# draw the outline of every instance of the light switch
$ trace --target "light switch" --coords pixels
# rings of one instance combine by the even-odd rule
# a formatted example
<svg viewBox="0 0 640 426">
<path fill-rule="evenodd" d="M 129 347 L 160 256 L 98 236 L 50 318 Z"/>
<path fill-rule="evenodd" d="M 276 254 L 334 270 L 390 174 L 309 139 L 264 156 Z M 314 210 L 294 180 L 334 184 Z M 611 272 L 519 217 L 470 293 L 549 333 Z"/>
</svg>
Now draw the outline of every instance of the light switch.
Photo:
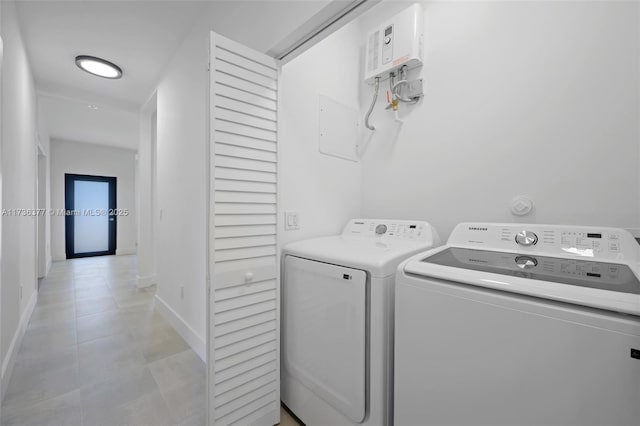
<svg viewBox="0 0 640 426">
<path fill-rule="evenodd" d="M 285 230 L 299 230 L 299 213 L 294 211 L 285 211 Z"/>
</svg>

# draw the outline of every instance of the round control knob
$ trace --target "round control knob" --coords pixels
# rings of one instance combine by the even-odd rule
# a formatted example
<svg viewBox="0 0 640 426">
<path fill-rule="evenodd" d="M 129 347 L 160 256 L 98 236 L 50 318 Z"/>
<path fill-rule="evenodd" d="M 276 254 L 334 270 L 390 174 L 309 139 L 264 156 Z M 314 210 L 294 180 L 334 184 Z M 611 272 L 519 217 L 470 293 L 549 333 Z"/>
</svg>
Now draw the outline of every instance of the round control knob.
<svg viewBox="0 0 640 426">
<path fill-rule="evenodd" d="M 515 237 L 515 242 L 520 245 L 527 246 L 535 245 L 536 244 L 538 240 L 538 236 L 534 233 L 530 231 L 523 230 L 523 231 L 518 232 Z"/>
<path fill-rule="evenodd" d="M 538 261 L 534 257 L 528 256 L 519 256 L 515 258 L 515 261 L 518 267 L 522 269 L 529 269 L 537 266 L 538 265 Z"/>
<path fill-rule="evenodd" d="M 384 44 L 388 45 L 391 41 L 391 38 L 388 36 L 387 35 L 384 39 Z"/>
<path fill-rule="evenodd" d="M 380 224 L 379 226 L 378 224 L 375 230 L 376 234 L 379 235 L 385 234 L 387 231 L 387 226 L 383 224 Z"/>
</svg>

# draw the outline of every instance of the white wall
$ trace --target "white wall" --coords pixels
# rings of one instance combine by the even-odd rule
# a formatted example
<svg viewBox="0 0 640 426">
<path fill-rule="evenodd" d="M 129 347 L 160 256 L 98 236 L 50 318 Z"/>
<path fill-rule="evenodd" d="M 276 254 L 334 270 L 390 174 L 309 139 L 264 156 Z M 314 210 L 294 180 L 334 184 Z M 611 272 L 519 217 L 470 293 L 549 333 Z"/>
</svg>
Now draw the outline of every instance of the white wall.
<svg viewBox="0 0 640 426">
<path fill-rule="evenodd" d="M 431 221 L 445 239 L 455 224 L 462 221 L 518 221 L 567 224 L 585 224 L 633 228 L 640 227 L 639 195 L 640 37 L 640 3 L 631 2 L 425 2 L 425 64 L 420 74 L 425 82 L 425 98 L 419 105 L 404 110 L 405 125 L 398 128 L 380 100 L 371 120 L 378 128 L 362 164 L 363 214 L 370 217 L 415 218 Z M 385 2 L 369 11 L 358 24 L 364 29 L 380 21 L 385 14 L 396 12 L 411 3 Z M 521 219 L 509 214 L 510 199 L 523 193 L 535 200 L 535 213 Z M 361 109 L 371 100 L 372 88 L 362 86 Z"/>
<path fill-rule="evenodd" d="M 207 176 L 207 135 L 208 81 L 207 62 L 208 40 L 206 32 L 197 31 L 190 34 L 171 61 L 157 91 L 157 204 L 163 215 L 158 217 L 156 236 L 157 282 L 157 296 L 176 313 L 201 341 L 204 348 L 206 314 L 205 295 L 206 272 Z M 181 298 L 180 286 L 184 286 L 184 298 Z"/>
<path fill-rule="evenodd" d="M 207 209 L 208 97 L 208 71 L 209 31 L 214 31 L 260 51 L 266 51 L 326 5 L 325 0 L 305 2 L 267 2 L 257 1 L 235 2 L 212 2 L 173 56 L 157 88 L 157 119 L 158 123 L 157 146 L 157 228 L 155 245 L 157 296 L 172 315 L 172 320 L 181 323 L 180 329 L 190 335 L 184 336 L 189 342 L 198 341 L 197 353 L 204 354 L 206 325 Z M 237 16 L 247 17 L 260 16 L 249 26 L 237 26 Z M 141 146 L 140 164 L 151 161 L 148 149 Z M 145 164 L 141 169 L 145 174 L 149 168 Z M 184 299 L 180 296 L 184 285 Z M 148 137 L 141 135 L 142 140 Z"/>
<path fill-rule="evenodd" d="M 138 158 L 137 165 L 137 195 L 138 265 L 137 279 L 139 287 L 147 287 L 156 283 L 155 233 L 158 216 L 155 206 L 156 198 L 155 156 L 157 141 L 157 97 L 155 93 L 150 100 L 142 107 L 140 114 Z"/>
<path fill-rule="evenodd" d="M 43 161 L 45 170 L 44 176 L 39 176 L 38 179 L 42 179 L 42 187 L 46 190 L 43 196 L 44 200 L 44 206 L 38 208 L 43 208 L 49 211 L 51 207 L 51 184 L 50 180 L 51 174 L 51 155 L 49 130 L 47 126 L 46 114 L 42 106 L 41 97 L 38 97 L 38 112 L 37 116 L 38 128 L 38 137 L 39 145 L 42 150 L 45 157 Z M 44 238 L 44 253 L 41 253 L 44 257 L 45 270 L 47 274 L 52 262 L 51 249 L 51 216 L 48 214 L 38 219 L 43 219 L 43 228 L 42 236 L 38 227 L 38 238 Z M 38 256 L 42 255 L 38 252 Z"/>
<path fill-rule="evenodd" d="M 116 254 L 134 254 L 136 250 L 136 240 L 137 236 L 136 223 L 135 180 L 135 152 L 131 150 L 83 143 L 64 141 L 52 139 L 51 144 L 51 206 L 54 212 L 65 207 L 65 173 L 105 176 L 117 176 L 117 209 L 129 209 L 129 216 L 119 216 L 117 224 L 117 235 Z M 60 215 L 53 215 L 51 221 L 51 233 L 52 255 L 54 260 L 62 260 L 66 259 L 65 248 L 65 217 Z"/>
<path fill-rule="evenodd" d="M 357 54 L 362 36 L 357 25 L 347 25 L 296 58 L 283 66 L 280 80 L 279 143 L 279 214 L 282 219 L 286 210 L 297 211 L 300 215 L 300 231 L 284 231 L 284 222 L 280 221 L 280 243 L 285 244 L 292 241 L 316 236 L 340 233 L 348 220 L 361 215 L 361 164 L 320 153 L 318 145 L 319 125 L 319 94 L 328 97 L 348 107 L 358 108 L 359 78 L 360 61 Z"/>
<path fill-rule="evenodd" d="M 2 78 L 2 208 L 7 209 L 36 209 L 36 99 L 33 77 L 16 17 L 14 2 L 1 2 L 0 6 L 2 10 L 1 25 L 4 44 L 4 56 Z M 34 217 L 20 217 L 2 216 L 2 242 L 1 277 L 2 287 L 1 332 L 2 383 L 3 387 L 7 385 L 11 369 L 11 356 L 16 348 L 35 302 L 36 274 L 36 221 Z"/>
<path fill-rule="evenodd" d="M 4 36 L 2 20 L 3 13 L 1 3 L 0 6 L 0 210 L 2 207 L 2 173 L 1 158 L 2 160 L 1 150 L 3 138 L 2 132 L 3 124 L 3 110 L 2 106 L 4 102 L 2 86 L 4 64 L 3 66 L 4 50 Z M 1 271 L 0 273 L 0 419 L 2 416 L 2 402 L 4 394 L 3 384 L 5 380 L 4 361 L 5 356 L 3 348 L 3 334 L 2 325 L 3 311 L 2 307 L 3 303 L 2 294 L 2 282 Z M 0 267 L 2 263 L 2 222 L 0 219 Z"/>
</svg>

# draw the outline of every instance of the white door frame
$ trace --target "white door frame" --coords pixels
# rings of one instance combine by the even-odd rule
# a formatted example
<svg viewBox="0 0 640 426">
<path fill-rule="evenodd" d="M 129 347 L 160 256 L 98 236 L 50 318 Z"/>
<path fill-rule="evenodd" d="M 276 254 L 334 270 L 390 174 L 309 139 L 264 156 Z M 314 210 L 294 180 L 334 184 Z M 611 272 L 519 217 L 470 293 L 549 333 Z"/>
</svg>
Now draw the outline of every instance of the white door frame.
<svg viewBox="0 0 640 426">
<path fill-rule="evenodd" d="M 47 193 L 48 155 L 41 144 L 39 136 L 37 136 L 36 159 L 36 194 L 35 205 L 38 213 L 36 217 L 36 276 L 38 279 L 43 278 L 48 274 L 48 261 L 46 245 L 47 245 L 47 217 L 46 213 L 47 203 L 46 197 Z"/>
<path fill-rule="evenodd" d="M 156 283 L 156 236 L 158 216 L 157 203 L 157 92 L 154 93 L 140 110 L 140 141 L 137 158 L 137 213 L 138 232 L 137 241 L 138 268 L 137 275 L 137 286 L 141 288 L 148 287 Z"/>
</svg>

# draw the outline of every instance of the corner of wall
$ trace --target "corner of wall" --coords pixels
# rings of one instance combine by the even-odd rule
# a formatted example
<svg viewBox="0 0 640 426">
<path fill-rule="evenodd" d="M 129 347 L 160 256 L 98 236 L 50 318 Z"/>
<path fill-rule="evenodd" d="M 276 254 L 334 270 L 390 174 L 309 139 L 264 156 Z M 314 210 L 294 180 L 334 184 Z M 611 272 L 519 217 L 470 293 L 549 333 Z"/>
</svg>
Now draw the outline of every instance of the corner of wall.
<svg viewBox="0 0 640 426">
<path fill-rule="evenodd" d="M 157 278 L 157 295 L 187 326 L 203 336 L 206 330 L 207 202 L 208 96 L 209 75 L 207 69 L 209 31 L 204 27 L 197 25 L 187 36 L 170 61 L 157 89 L 157 112 L 156 177 L 157 202 L 154 207 L 157 220 L 154 225 L 155 240 L 154 267 Z M 181 298 L 180 286 L 185 288 Z"/>
<path fill-rule="evenodd" d="M 17 354 L 21 344 L 34 309 L 37 301 L 38 292 L 34 291 L 31 296 L 26 307 L 21 316 L 20 321 L 14 335 L 13 336 L 7 353 L 2 363 L 2 368 L 1 372 L 0 385 L 1 390 L 0 394 L 4 396 L 10 381 L 14 366 Z"/>
<path fill-rule="evenodd" d="M 155 274 L 151 274 L 153 275 L 140 276 L 142 275 L 137 275 L 137 287 L 140 288 L 146 288 L 151 286 L 155 284 L 157 279 Z"/>
<path fill-rule="evenodd" d="M 197 354 L 203 362 L 206 362 L 206 344 L 205 339 L 196 332 L 189 324 L 158 295 L 156 295 L 156 307 L 165 320 L 172 326 Z"/>
<path fill-rule="evenodd" d="M 126 247 L 124 248 L 117 248 L 116 251 L 116 256 L 133 255 L 134 255 L 138 252 L 137 251 L 135 247 Z"/>
</svg>

